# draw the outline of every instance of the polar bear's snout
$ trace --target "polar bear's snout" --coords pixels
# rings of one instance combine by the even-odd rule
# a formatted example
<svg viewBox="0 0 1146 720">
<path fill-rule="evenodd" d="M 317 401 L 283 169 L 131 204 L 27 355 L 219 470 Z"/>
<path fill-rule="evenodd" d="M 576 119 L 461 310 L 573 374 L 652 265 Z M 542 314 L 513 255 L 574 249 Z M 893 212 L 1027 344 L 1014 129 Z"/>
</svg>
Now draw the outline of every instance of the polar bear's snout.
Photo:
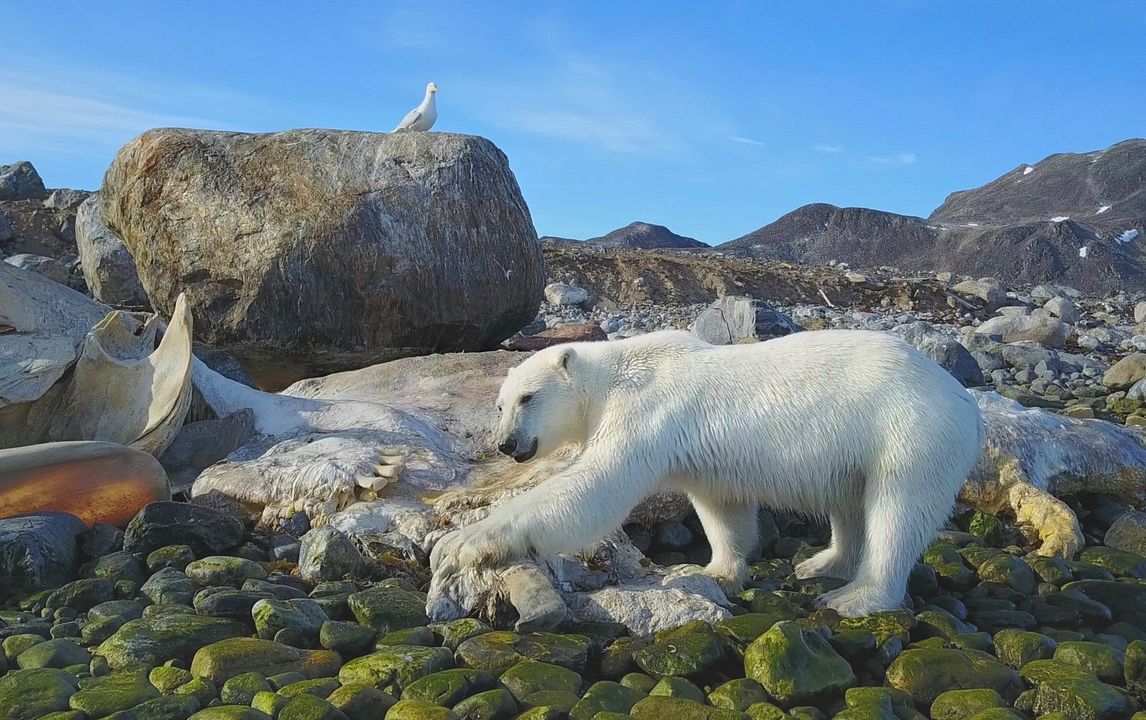
<svg viewBox="0 0 1146 720">
<path fill-rule="evenodd" d="M 530 443 L 525 443 L 519 444 L 515 437 L 510 437 L 498 444 L 498 450 L 502 453 L 513 458 L 517 462 L 524 462 L 534 457 L 536 453 L 538 445 L 538 440 L 535 436 Z"/>
</svg>

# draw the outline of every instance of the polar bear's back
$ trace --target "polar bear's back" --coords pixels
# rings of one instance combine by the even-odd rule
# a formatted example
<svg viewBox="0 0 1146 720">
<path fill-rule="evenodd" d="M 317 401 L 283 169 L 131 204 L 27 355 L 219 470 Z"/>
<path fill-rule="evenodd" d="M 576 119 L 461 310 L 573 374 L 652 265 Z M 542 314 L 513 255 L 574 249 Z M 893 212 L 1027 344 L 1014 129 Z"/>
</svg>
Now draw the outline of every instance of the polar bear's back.
<svg viewBox="0 0 1146 720">
<path fill-rule="evenodd" d="M 685 332 L 663 332 L 599 346 L 599 351 L 616 355 L 628 381 L 619 383 L 607 413 L 618 427 L 639 427 L 643 451 L 673 457 L 674 472 L 717 484 L 744 483 L 743 495 L 765 488 L 761 500 L 810 512 L 827 506 L 830 493 L 847 491 L 847 484 L 891 463 L 932 467 L 953 486 L 942 491 L 955 494 L 969 470 L 981 448 L 982 431 L 978 408 L 973 399 L 949 373 L 901 339 L 879 332 L 840 330 L 802 332 L 761 343 L 714 347 Z"/>
</svg>

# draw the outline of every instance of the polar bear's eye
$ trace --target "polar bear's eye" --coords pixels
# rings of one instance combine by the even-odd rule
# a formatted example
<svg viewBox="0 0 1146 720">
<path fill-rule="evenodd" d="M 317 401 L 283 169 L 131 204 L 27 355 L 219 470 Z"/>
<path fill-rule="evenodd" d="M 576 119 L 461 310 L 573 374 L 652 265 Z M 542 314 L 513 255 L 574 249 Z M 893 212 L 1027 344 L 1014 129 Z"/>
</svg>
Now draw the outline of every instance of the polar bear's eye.
<svg viewBox="0 0 1146 720">
<path fill-rule="evenodd" d="M 527 394 L 520 397 L 519 404 L 523 405 L 528 403 L 534 396 L 531 394 Z"/>
</svg>

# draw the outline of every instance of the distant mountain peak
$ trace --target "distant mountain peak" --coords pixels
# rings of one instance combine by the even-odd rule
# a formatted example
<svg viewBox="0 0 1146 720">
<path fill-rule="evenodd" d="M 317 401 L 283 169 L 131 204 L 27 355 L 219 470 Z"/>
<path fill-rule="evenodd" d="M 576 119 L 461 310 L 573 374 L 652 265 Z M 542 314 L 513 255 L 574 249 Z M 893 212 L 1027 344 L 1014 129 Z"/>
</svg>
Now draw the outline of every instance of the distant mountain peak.
<svg viewBox="0 0 1146 720">
<path fill-rule="evenodd" d="M 676 234 L 664 226 L 640 221 L 636 221 L 602 236 L 586 240 L 587 243 L 601 247 L 651 249 L 676 248 L 706 248 L 706 244 L 691 238 Z"/>
</svg>

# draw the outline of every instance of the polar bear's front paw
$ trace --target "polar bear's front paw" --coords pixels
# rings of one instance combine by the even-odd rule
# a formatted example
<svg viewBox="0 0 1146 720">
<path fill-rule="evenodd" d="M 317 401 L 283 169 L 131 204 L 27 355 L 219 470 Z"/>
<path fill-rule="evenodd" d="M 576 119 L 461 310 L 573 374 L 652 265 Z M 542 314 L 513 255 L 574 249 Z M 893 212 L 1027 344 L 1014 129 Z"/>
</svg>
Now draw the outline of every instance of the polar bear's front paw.
<svg viewBox="0 0 1146 720">
<path fill-rule="evenodd" d="M 748 577 L 747 566 L 743 563 L 736 565 L 716 565 L 711 563 L 703 568 L 703 572 L 717 581 L 726 595 L 730 597 L 740 592 L 746 584 Z"/>
<path fill-rule="evenodd" d="M 507 559 L 517 551 L 511 527 L 490 517 L 443 536 L 435 545 L 431 552 L 430 559 L 431 571 L 436 575 L 440 574 L 444 576 L 455 575 L 462 570 L 495 564 Z"/>
<path fill-rule="evenodd" d="M 853 583 L 823 594 L 817 598 L 816 603 L 817 607 L 834 609 L 841 617 L 860 617 L 887 610 L 897 609 L 903 605 L 896 602 L 888 601 L 885 595 L 878 588 L 867 585 L 858 586 Z"/>
</svg>

